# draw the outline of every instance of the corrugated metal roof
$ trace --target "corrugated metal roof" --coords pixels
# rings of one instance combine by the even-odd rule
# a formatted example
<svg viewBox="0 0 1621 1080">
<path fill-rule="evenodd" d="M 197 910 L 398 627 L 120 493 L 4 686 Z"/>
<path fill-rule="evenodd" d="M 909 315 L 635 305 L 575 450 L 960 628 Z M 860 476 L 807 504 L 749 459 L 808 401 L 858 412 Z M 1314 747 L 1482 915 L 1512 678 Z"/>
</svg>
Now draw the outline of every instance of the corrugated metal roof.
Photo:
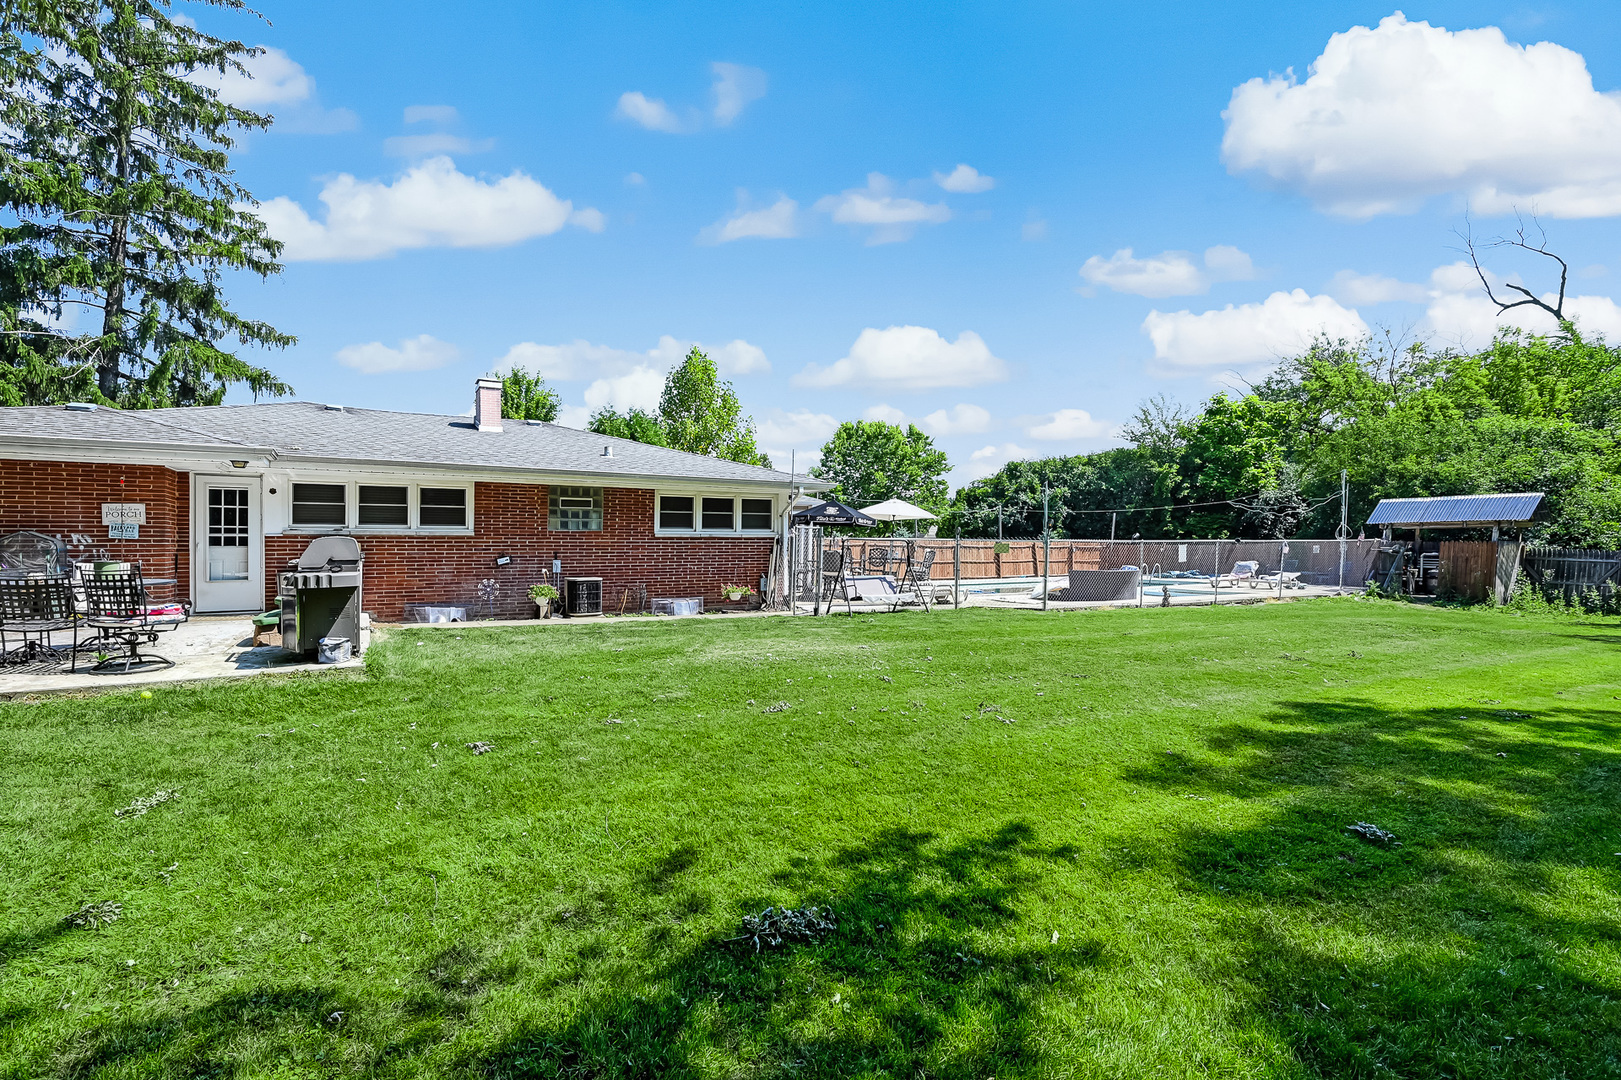
<svg viewBox="0 0 1621 1080">
<path fill-rule="evenodd" d="M 1368 525 L 1409 527 L 1530 522 L 1543 498 L 1542 492 L 1532 492 L 1381 500 L 1367 520 Z"/>
</svg>

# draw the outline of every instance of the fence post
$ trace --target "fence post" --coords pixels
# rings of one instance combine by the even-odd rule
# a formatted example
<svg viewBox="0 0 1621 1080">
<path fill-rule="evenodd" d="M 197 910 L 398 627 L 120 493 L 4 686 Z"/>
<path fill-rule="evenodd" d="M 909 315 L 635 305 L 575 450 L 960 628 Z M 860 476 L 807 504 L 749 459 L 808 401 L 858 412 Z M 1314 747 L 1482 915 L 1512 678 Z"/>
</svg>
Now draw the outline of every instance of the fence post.
<svg viewBox="0 0 1621 1080">
<path fill-rule="evenodd" d="M 1139 575 L 1139 609 L 1144 606 L 1143 599 L 1147 574 L 1147 570 L 1143 563 L 1145 555 L 1145 548 L 1144 543 L 1139 541 L 1139 557 L 1138 561 Z"/>
<path fill-rule="evenodd" d="M 956 529 L 953 552 L 954 585 L 953 598 L 953 604 L 954 610 L 960 608 L 960 581 L 961 577 L 960 570 L 960 546 L 961 540 L 960 526 Z"/>
</svg>

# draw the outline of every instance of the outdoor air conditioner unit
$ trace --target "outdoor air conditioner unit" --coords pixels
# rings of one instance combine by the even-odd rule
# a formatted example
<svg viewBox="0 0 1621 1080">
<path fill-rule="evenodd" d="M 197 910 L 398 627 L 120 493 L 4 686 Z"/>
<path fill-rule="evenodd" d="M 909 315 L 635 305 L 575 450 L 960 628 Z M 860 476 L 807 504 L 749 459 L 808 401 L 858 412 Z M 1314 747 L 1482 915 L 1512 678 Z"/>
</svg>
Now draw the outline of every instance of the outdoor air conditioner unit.
<svg viewBox="0 0 1621 1080">
<path fill-rule="evenodd" d="M 599 577 L 572 577 L 565 580 L 564 589 L 565 612 L 569 616 L 583 616 L 602 615 L 603 579 Z"/>
</svg>

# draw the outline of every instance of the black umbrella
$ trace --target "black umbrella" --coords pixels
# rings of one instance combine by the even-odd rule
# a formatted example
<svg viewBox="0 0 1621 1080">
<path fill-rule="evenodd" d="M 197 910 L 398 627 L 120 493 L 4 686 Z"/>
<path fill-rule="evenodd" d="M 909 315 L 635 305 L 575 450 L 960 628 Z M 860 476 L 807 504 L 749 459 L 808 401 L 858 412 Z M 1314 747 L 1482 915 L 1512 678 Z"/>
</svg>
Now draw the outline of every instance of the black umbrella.
<svg viewBox="0 0 1621 1080">
<path fill-rule="evenodd" d="M 792 514 L 791 520 L 794 525 L 811 525 L 876 527 L 878 523 L 875 519 L 860 511 L 835 501 L 825 501 L 808 506 Z"/>
</svg>

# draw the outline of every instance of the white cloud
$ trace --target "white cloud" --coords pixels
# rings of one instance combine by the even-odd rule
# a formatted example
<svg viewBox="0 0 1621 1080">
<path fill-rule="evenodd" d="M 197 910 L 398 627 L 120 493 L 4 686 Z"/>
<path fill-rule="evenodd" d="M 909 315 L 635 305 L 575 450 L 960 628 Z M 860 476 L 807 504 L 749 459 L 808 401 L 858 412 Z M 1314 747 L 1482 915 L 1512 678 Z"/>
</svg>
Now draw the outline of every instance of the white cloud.
<svg viewBox="0 0 1621 1080">
<path fill-rule="evenodd" d="M 621 411 L 632 408 L 652 411 L 657 409 L 665 382 L 665 371 L 644 365 L 640 365 L 625 373 L 593 381 L 584 392 L 585 405 L 593 412 L 607 405 Z"/>
<path fill-rule="evenodd" d="M 494 147 L 494 140 L 489 138 L 476 140 L 450 133 L 438 132 L 389 137 L 384 140 L 384 152 L 391 156 L 410 158 L 420 158 L 438 155 L 453 154 L 478 153 L 487 151 Z"/>
<path fill-rule="evenodd" d="M 267 46 L 260 46 L 264 50 L 260 55 L 243 60 L 247 73 L 206 69 L 195 72 L 190 78 L 193 83 L 215 89 L 221 99 L 240 108 L 257 110 L 272 106 L 289 105 L 309 100 L 315 94 L 315 82 L 302 67 L 283 50 Z"/>
<path fill-rule="evenodd" d="M 555 422 L 560 425 L 581 430 L 587 430 L 592 410 L 584 406 L 562 405 L 559 409 L 557 418 Z"/>
<path fill-rule="evenodd" d="M 760 69 L 731 63 L 715 62 L 710 65 L 715 78 L 712 89 L 715 101 L 712 114 L 716 123 L 722 126 L 730 125 L 749 103 L 764 96 L 767 88 L 767 75 Z"/>
<path fill-rule="evenodd" d="M 740 338 L 715 347 L 662 335 L 654 348 L 641 352 L 594 344 L 581 339 L 558 345 L 543 345 L 532 342 L 514 344 L 496 363 L 497 369 L 508 370 L 517 365 L 552 380 L 567 381 L 620 377 L 642 368 L 653 367 L 664 373 L 680 361 L 695 343 L 715 361 L 718 372 L 727 375 L 743 375 L 769 372 L 770 364 L 762 349 Z"/>
<path fill-rule="evenodd" d="M 1151 311 L 1141 326 L 1153 342 L 1155 359 L 1174 371 L 1254 369 L 1302 352 L 1318 337 L 1358 339 L 1368 334 L 1368 326 L 1354 309 L 1346 309 L 1327 295 L 1310 296 L 1302 288 L 1287 292 L 1274 292 L 1262 303 L 1250 303 L 1194 314 L 1187 310 L 1171 313 Z"/>
<path fill-rule="evenodd" d="M 1028 459 L 1036 456 L 1036 451 L 1011 443 L 997 445 L 988 445 L 970 454 L 969 462 L 953 471 L 961 484 L 993 475 L 1004 465 L 1011 461 Z"/>
<path fill-rule="evenodd" d="M 1227 111 L 1222 153 L 1230 172 L 1258 172 L 1276 184 L 1303 193 L 1329 212 L 1357 218 L 1414 210 L 1429 197 L 1461 193 L 1478 212 L 1501 213 L 1517 207 L 1558 218 L 1621 215 L 1621 94 L 1597 92 L 1582 55 L 1550 41 L 1524 46 L 1510 43 L 1496 26 L 1452 32 L 1395 13 L 1371 29 L 1359 26 L 1333 35 L 1302 83 L 1289 73 L 1250 80 L 1234 90 Z"/>
<path fill-rule="evenodd" d="M 1093 418 L 1086 410 L 1067 408 L 1058 411 L 1043 418 L 1038 422 L 1026 428 L 1026 435 L 1033 439 L 1048 441 L 1070 441 L 1102 437 L 1112 434 L 1112 426 Z"/>
<path fill-rule="evenodd" d="M 816 210 L 829 213 L 835 223 L 873 228 L 868 238 L 869 245 L 908 240 L 918 224 L 940 224 L 950 219 L 952 211 L 943 203 L 928 204 L 915 199 L 894 195 L 894 182 L 881 173 L 869 173 L 867 188 L 849 189 L 836 196 L 831 195 L 821 198 L 815 205 Z"/>
<path fill-rule="evenodd" d="M 336 358 L 340 364 L 368 375 L 423 371 L 442 367 L 455 361 L 459 355 L 458 347 L 423 334 L 413 338 L 400 340 L 398 348 L 388 347 L 377 341 L 345 347 L 337 351 Z"/>
<path fill-rule="evenodd" d="M 200 69 L 187 76 L 191 82 L 217 90 L 220 99 L 237 107 L 254 111 L 270 111 L 276 116 L 278 130 L 315 134 L 334 133 L 358 128 L 358 117 L 349 109 L 325 109 L 319 102 L 314 79 L 282 49 L 260 45 L 261 54 L 242 60 L 246 72 Z"/>
<path fill-rule="evenodd" d="M 683 133 L 691 129 L 660 99 L 650 99 L 637 90 L 623 93 L 618 101 L 615 115 L 636 123 L 646 129 L 675 134 Z"/>
<path fill-rule="evenodd" d="M 966 164 L 958 164 L 950 174 L 933 173 L 934 181 L 943 189 L 949 192 L 966 194 L 981 193 L 994 187 L 996 182 L 994 178 L 980 174 L 977 170 Z"/>
<path fill-rule="evenodd" d="M 701 230 L 698 238 L 701 243 L 714 245 L 748 238 L 771 239 L 791 238 L 797 236 L 797 201 L 783 196 L 768 208 L 747 210 L 747 194 L 740 191 L 738 195 L 738 207 L 733 214 Z"/>
<path fill-rule="evenodd" d="M 403 109 L 403 122 L 408 125 L 422 123 L 446 125 L 458 122 L 459 112 L 454 106 L 444 105 L 409 105 Z"/>
<path fill-rule="evenodd" d="M 645 177 L 640 172 L 631 172 L 626 175 L 623 183 L 627 186 L 645 186 L 647 182 Z"/>
<path fill-rule="evenodd" d="M 824 368 L 811 363 L 793 378 L 794 385 L 821 388 L 846 385 L 863 385 L 908 390 L 974 386 L 1007 378 L 1006 364 L 991 352 L 977 333 L 963 330 L 954 342 L 948 342 L 934 329 L 908 325 L 863 329 L 847 356 Z"/>
<path fill-rule="evenodd" d="M 1136 259 L 1131 248 L 1119 249 L 1108 260 L 1094 254 L 1078 271 L 1089 287 L 1102 286 L 1114 291 L 1154 298 L 1204 294 L 1214 282 L 1252 279 L 1255 275 L 1250 255 L 1228 244 L 1207 248 L 1203 257 L 1203 267 L 1196 264 L 1191 253 L 1183 251 L 1166 251 L 1157 256 Z"/>
<path fill-rule="evenodd" d="M 759 422 L 757 429 L 758 443 L 778 468 L 786 470 L 791 463 L 801 475 L 818 462 L 820 449 L 839 427 L 839 421 L 830 415 L 802 408 L 791 412 L 775 408 Z"/>
<path fill-rule="evenodd" d="M 1028 242 L 1035 242 L 1047 240 L 1048 235 L 1048 222 L 1041 219 L 1035 219 L 1025 222 L 1021 227 L 1021 240 Z"/>
<path fill-rule="evenodd" d="M 521 171 L 489 182 L 459 172 L 449 157 L 434 157 L 413 166 L 391 184 L 341 174 L 324 185 L 319 197 L 326 206 L 325 221 L 314 221 L 300 204 L 282 195 L 253 208 L 275 237 L 286 243 L 285 260 L 358 260 L 384 257 L 405 249 L 432 247 L 500 247 L 556 232 L 569 223 L 594 232 L 604 228 L 602 213 L 590 208 L 578 209 Z"/>
<path fill-rule="evenodd" d="M 992 415 L 985 409 L 975 404 L 961 403 L 949 410 L 939 409 L 923 417 L 921 425 L 928 434 L 935 436 L 947 436 L 982 433 L 990 429 Z"/>
<path fill-rule="evenodd" d="M 1375 274 L 1365 275 L 1349 270 L 1342 270 L 1335 275 L 1328 287 L 1329 294 L 1342 303 L 1349 305 L 1369 305 L 1397 301 L 1422 302 L 1428 297 L 1429 291 L 1423 284 L 1404 282 L 1395 278 Z"/>
<path fill-rule="evenodd" d="M 910 420 L 904 411 L 883 403 L 870 406 L 863 411 L 862 418 L 868 421 L 875 421 L 900 426 L 906 425 Z"/>
</svg>

